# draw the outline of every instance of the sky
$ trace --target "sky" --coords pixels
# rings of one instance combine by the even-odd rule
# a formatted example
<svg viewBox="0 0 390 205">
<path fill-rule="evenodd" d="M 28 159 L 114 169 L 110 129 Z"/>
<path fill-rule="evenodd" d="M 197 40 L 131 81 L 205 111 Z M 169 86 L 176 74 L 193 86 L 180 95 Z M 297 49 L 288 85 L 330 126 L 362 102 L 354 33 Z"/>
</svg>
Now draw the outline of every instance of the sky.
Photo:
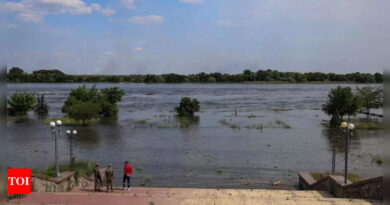
<svg viewBox="0 0 390 205">
<path fill-rule="evenodd" d="M 386 0 L 103 0 L 0 0 L 0 62 L 5 63 L 10 67 L 17 66 L 28 72 L 39 69 L 59 69 L 68 74 L 147 74 L 175 73 L 186 74 L 205 72 L 240 73 L 245 69 L 257 70 L 262 69 L 276 69 L 280 71 L 349 73 L 354 72 L 381 72 L 390 68 L 390 1 Z"/>
</svg>

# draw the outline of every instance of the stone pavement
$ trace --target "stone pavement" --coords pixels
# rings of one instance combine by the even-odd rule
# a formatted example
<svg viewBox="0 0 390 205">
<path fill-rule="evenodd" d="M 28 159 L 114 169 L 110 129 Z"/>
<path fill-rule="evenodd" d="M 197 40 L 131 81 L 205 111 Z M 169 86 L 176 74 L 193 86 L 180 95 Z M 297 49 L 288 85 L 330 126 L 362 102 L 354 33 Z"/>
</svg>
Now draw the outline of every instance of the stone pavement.
<svg viewBox="0 0 390 205">
<path fill-rule="evenodd" d="M 123 191 L 118 188 L 115 189 L 113 193 L 99 192 L 95 192 L 91 189 L 76 189 L 72 192 L 60 193 L 33 193 L 22 199 L 11 200 L 8 204 L 80 204 L 89 204 L 120 205 L 124 204 L 131 205 L 203 205 L 249 205 L 253 204 L 276 205 L 311 205 L 315 204 L 324 205 L 357 205 L 382 204 L 382 202 L 356 199 L 345 199 L 335 198 L 325 192 L 313 191 L 288 190 L 234 189 L 206 189 L 184 188 L 141 188 L 137 187 L 127 191 Z"/>
</svg>

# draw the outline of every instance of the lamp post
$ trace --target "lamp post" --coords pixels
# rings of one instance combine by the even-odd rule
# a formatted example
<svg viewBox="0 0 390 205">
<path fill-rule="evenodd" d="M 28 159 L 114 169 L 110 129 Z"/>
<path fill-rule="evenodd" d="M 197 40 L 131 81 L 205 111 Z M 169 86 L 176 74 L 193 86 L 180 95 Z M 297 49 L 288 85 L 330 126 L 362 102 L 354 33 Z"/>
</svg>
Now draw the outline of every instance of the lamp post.
<svg viewBox="0 0 390 205">
<path fill-rule="evenodd" d="M 332 137 L 332 174 L 335 174 L 336 160 L 336 144 L 338 140 L 338 136 L 334 137 Z"/>
<path fill-rule="evenodd" d="M 58 158 L 58 150 L 57 133 L 59 137 L 60 131 L 60 127 L 62 123 L 61 120 L 57 120 L 56 122 L 53 121 L 49 124 L 51 128 L 51 132 L 53 137 L 54 137 L 55 141 L 55 163 L 56 173 L 56 177 L 60 177 L 59 169 Z"/>
<path fill-rule="evenodd" d="M 77 134 L 77 130 L 72 130 L 74 131 L 68 130 L 66 132 L 69 138 L 70 148 L 70 165 L 72 165 L 73 155 L 73 139 L 76 134 Z"/>
<path fill-rule="evenodd" d="M 355 127 L 353 123 L 346 124 L 348 123 L 344 122 L 341 125 L 341 127 L 345 129 L 346 133 L 345 140 L 345 174 L 344 183 L 347 184 L 348 172 L 348 160 L 349 142 L 350 136 L 352 135 L 352 131 Z"/>
</svg>

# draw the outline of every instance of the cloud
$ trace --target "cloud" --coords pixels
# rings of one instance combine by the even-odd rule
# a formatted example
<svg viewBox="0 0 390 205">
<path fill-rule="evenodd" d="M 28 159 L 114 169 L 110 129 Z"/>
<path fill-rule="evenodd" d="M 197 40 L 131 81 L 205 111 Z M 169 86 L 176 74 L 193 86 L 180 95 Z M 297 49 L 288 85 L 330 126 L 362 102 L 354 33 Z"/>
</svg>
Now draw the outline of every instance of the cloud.
<svg viewBox="0 0 390 205">
<path fill-rule="evenodd" d="M 104 15 L 113 15 L 116 11 L 114 9 L 106 8 L 105 9 L 101 9 L 101 11 L 100 12 Z"/>
<path fill-rule="evenodd" d="M 223 26 L 230 26 L 228 27 L 232 26 L 235 26 L 235 23 L 231 22 L 233 21 L 225 20 L 218 20 L 217 24 Z"/>
<path fill-rule="evenodd" d="M 98 10 L 97 11 L 101 10 L 101 8 L 100 4 L 96 3 L 92 3 L 91 5 L 90 3 L 90 7 L 94 10 Z"/>
<path fill-rule="evenodd" d="M 123 6 L 129 9 L 134 9 L 135 8 L 134 4 L 134 0 L 122 0 L 121 3 Z"/>
<path fill-rule="evenodd" d="M 184 3 L 188 3 L 195 4 L 202 3 L 205 1 L 203 0 L 180 0 L 180 2 Z"/>
<path fill-rule="evenodd" d="M 145 49 L 142 47 L 137 47 L 132 50 L 136 51 L 143 51 Z"/>
<path fill-rule="evenodd" d="M 101 8 L 100 4 L 95 3 L 91 3 L 93 4 L 90 4 L 90 6 L 92 9 L 101 13 L 104 15 L 113 15 L 116 11 L 114 9 L 106 8 Z"/>
<path fill-rule="evenodd" d="M 70 53 L 59 51 L 60 52 L 56 52 L 55 55 L 58 56 L 67 56 L 72 55 Z"/>
<path fill-rule="evenodd" d="M 98 3 L 93 3 L 88 6 L 84 1 L 80 0 L 22 0 L 19 2 L 10 1 L 0 4 L 0 9 L 9 12 L 13 12 L 17 13 L 17 17 L 19 21 L 25 22 L 29 22 L 38 23 L 43 21 L 45 16 L 52 14 L 68 14 L 75 15 L 90 14 L 94 10 L 99 12 L 105 15 L 111 15 L 115 13 L 115 10 L 107 8 L 102 8 Z"/>
<path fill-rule="evenodd" d="M 130 18 L 122 19 L 112 19 L 112 21 L 123 22 L 128 22 L 138 24 L 145 24 L 156 23 L 160 23 L 164 21 L 164 18 L 162 16 L 154 15 L 149 15 L 145 16 L 135 16 Z"/>
<path fill-rule="evenodd" d="M 103 54 L 110 55 L 114 55 L 116 53 L 112 51 L 107 51 Z"/>
</svg>

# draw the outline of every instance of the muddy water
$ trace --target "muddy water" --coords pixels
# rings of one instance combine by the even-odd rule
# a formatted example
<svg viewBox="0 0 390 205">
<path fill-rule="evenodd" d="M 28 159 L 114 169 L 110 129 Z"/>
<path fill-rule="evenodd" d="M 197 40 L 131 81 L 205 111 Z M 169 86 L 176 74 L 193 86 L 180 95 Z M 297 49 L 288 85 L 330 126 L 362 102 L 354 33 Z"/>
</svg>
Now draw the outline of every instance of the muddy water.
<svg viewBox="0 0 390 205">
<path fill-rule="evenodd" d="M 138 185 L 143 181 L 147 181 L 149 186 L 162 187 L 187 187 L 272 188 L 272 182 L 281 181 L 285 188 L 294 188 L 297 182 L 297 171 L 312 171 L 323 172 L 331 170 L 332 147 L 331 136 L 344 137 L 342 133 L 321 126 L 322 121 L 330 119 L 320 109 L 330 89 L 338 85 L 291 84 L 287 85 L 209 84 L 98 84 L 98 88 L 117 86 L 124 90 L 126 94 L 119 104 L 119 118 L 88 127 L 64 126 L 59 142 L 61 162 L 66 163 L 69 159 L 69 142 L 65 135 L 65 129 L 78 129 L 78 134 L 74 143 L 74 152 L 78 160 L 95 160 L 104 165 L 112 163 L 116 172 L 116 185 L 121 184 L 122 162 L 128 159 L 135 169 L 132 180 L 134 185 Z M 50 112 L 48 116 L 40 117 L 30 113 L 28 119 L 21 122 L 8 121 L 7 146 L 9 148 L 8 161 L 10 167 L 19 167 L 44 168 L 54 163 L 54 144 L 47 125 L 42 122 L 47 118 L 64 116 L 60 110 L 69 92 L 81 84 L 8 84 L 9 93 L 26 91 L 33 93 L 45 93 Z M 367 177 L 381 175 L 381 166 L 372 161 L 374 157 L 379 156 L 382 152 L 381 146 L 383 135 L 382 131 L 368 131 L 360 130 L 351 138 L 350 171 Z M 201 112 L 197 114 L 198 118 L 192 121 L 175 119 L 173 109 L 183 96 L 196 97 L 201 103 Z M 339 140 L 336 146 L 336 170 L 342 173 L 344 164 L 343 140 Z M 348 85 L 354 87 L 364 85 Z"/>
</svg>

